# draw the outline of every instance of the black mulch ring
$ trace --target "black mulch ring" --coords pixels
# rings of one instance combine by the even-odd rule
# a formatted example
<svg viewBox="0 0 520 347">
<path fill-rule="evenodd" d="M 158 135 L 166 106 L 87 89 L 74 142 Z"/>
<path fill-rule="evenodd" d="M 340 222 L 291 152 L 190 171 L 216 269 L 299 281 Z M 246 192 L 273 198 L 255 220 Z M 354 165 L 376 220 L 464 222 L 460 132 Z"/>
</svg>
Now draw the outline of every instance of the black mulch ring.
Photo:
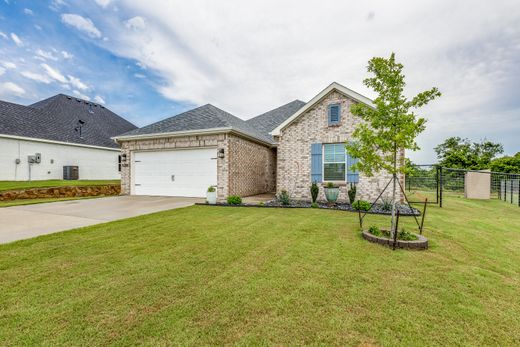
<svg viewBox="0 0 520 347">
<path fill-rule="evenodd" d="M 256 207 L 279 208 L 310 208 L 312 207 L 310 202 L 297 200 L 291 201 L 289 205 L 283 205 L 279 200 L 273 200 L 262 203 L 243 203 L 239 205 L 233 205 L 225 203 L 218 203 L 212 206 L 248 207 Z M 359 212 L 355 209 L 348 203 L 337 203 L 333 205 L 323 202 L 318 202 L 318 208 L 325 209 L 340 210 L 342 211 Z M 418 216 L 421 214 L 419 210 L 404 204 L 396 204 L 397 208 L 401 216 Z M 392 211 L 384 210 L 382 204 L 375 204 L 370 211 L 366 212 L 369 214 L 377 214 L 390 215 Z M 197 203 L 197 205 L 208 205 L 204 203 Z M 361 213 L 365 213 L 365 211 L 361 211 Z"/>
</svg>

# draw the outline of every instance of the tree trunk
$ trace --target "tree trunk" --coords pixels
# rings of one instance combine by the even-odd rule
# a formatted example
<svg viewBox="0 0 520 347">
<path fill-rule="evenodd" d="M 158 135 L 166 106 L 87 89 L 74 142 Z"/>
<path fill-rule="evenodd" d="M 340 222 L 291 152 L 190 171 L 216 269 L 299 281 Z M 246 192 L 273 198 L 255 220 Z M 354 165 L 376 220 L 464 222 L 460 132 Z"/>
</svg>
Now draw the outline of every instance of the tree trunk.
<svg viewBox="0 0 520 347">
<path fill-rule="evenodd" d="M 395 229 L 396 204 L 397 174 L 397 147 L 396 143 L 394 143 L 394 147 L 393 166 L 394 170 L 393 175 L 392 202 L 391 223 L 391 236 L 393 239 L 394 235 L 394 232 L 398 232 Z"/>
</svg>

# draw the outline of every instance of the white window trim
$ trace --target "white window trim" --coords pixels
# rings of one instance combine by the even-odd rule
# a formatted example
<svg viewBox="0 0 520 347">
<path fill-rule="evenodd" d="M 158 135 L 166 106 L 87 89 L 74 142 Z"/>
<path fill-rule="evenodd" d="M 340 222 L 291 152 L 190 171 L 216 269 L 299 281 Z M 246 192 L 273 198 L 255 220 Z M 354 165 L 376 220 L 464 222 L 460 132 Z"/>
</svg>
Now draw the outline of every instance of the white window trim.
<svg viewBox="0 0 520 347">
<path fill-rule="evenodd" d="M 345 172 L 344 179 L 342 180 L 326 180 L 325 177 L 324 168 L 326 163 L 325 160 L 325 153 L 324 149 L 326 145 L 332 145 L 343 144 L 341 143 L 323 143 L 322 146 L 322 182 L 324 183 L 328 182 L 337 183 L 347 183 L 346 177 L 347 175 L 347 167 L 346 152 L 346 148 L 345 150 L 345 154 L 344 158 L 345 158 L 343 162 L 327 162 L 327 164 L 332 164 L 343 163 L 345 166 Z"/>
</svg>

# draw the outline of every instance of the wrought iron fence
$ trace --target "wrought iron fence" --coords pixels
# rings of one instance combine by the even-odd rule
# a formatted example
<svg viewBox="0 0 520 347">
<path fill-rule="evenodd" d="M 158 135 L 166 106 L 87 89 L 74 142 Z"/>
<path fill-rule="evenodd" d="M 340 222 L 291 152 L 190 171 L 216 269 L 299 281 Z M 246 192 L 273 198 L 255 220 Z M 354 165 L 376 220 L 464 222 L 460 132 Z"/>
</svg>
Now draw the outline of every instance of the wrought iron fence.
<svg viewBox="0 0 520 347">
<path fill-rule="evenodd" d="M 422 202 L 427 198 L 428 202 L 438 204 L 442 207 L 444 196 L 465 196 L 467 174 L 473 172 L 485 175 L 490 175 L 490 198 L 499 199 L 520 206 L 520 174 L 516 174 L 486 171 L 458 169 L 442 167 L 438 165 L 414 165 L 405 178 L 406 194 L 410 196 L 410 201 L 415 203 Z"/>
</svg>

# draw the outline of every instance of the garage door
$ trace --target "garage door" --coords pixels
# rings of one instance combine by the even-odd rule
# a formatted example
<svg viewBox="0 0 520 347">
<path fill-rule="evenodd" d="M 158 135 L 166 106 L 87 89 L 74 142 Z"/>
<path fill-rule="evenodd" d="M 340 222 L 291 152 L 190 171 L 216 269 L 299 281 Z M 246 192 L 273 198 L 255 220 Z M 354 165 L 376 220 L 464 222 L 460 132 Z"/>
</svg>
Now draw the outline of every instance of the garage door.
<svg viewBox="0 0 520 347">
<path fill-rule="evenodd" d="M 193 197 L 206 197 L 207 187 L 217 185 L 217 151 L 214 147 L 213 149 L 194 149 L 163 151 L 145 152 L 136 152 L 133 157 L 134 163 L 134 183 L 133 195 L 140 195 L 176 196 Z"/>
</svg>

